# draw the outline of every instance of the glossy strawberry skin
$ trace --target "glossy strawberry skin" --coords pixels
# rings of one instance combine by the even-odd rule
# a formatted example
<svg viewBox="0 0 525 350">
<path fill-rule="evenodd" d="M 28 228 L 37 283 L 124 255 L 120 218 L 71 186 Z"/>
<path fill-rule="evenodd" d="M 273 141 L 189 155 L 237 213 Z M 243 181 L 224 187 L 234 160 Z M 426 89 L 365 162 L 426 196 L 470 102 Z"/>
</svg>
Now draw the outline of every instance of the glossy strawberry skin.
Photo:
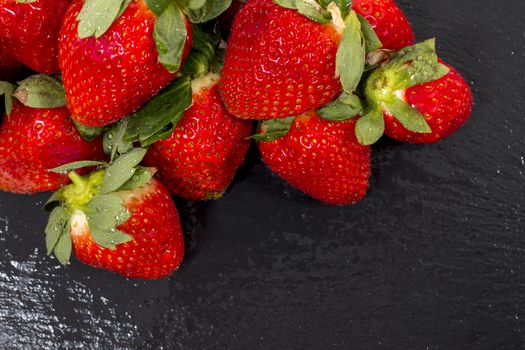
<svg viewBox="0 0 525 350">
<path fill-rule="evenodd" d="M 341 91 L 341 84 L 335 73 L 335 59 L 340 37 L 332 25 L 323 25 L 313 22 L 297 12 L 277 5 L 271 0 L 251 0 L 244 5 L 235 19 L 227 50 L 221 87 L 222 96 L 229 112 L 238 117 L 246 119 L 268 119 L 298 115 L 317 108 L 334 99 Z"/>
<path fill-rule="evenodd" d="M 133 191 L 117 192 L 124 200 L 124 207 L 130 212 L 131 216 L 125 223 L 117 227 L 117 229 L 133 237 L 133 241 L 118 245 L 115 250 L 99 246 L 93 240 L 85 220 L 74 215 L 71 224 L 71 235 L 74 253 L 79 261 L 92 266 L 118 273 L 129 278 L 158 279 L 166 277 L 181 265 L 184 254 L 184 243 L 182 230 L 177 210 L 168 190 L 157 180 L 153 179 L 146 186 Z"/>
<path fill-rule="evenodd" d="M 19 3 L 14 0 L 0 0 L 0 44 L 9 50 L 10 54 L 20 62 L 37 72 L 51 74 L 58 72 L 59 68 L 58 61 L 58 39 L 63 17 L 71 0 L 40 0 L 30 3 Z"/>
<path fill-rule="evenodd" d="M 150 148 L 144 162 L 149 166 L 157 168 L 159 177 L 175 195 L 189 200 L 202 200 L 219 198 L 231 183 L 248 150 L 250 142 L 248 138 L 252 135 L 252 122 L 235 118 L 226 111 L 218 92 L 218 85 L 215 81 L 211 86 L 193 94 L 194 102 L 174 131 L 168 139 L 159 141 Z"/>
<path fill-rule="evenodd" d="M 263 160 L 275 173 L 292 185 L 310 196 L 328 204 L 337 205 L 345 205 L 355 203 L 364 197 L 368 188 L 368 181 L 370 174 L 370 147 L 359 145 L 355 135 L 355 119 L 343 122 L 334 122 L 323 120 L 313 113 L 308 113 L 296 118 L 288 134 L 283 137 L 271 142 L 260 142 L 259 147 Z"/>
<path fill-rule="evenodd" d="M 432 133 L 426 134 L 412 132 L 406 129 L 389 113 L 385 111 L 385 134 L 391 138 L 399 141 L 418 144 L 424 144 L 433 143 L 443 139 L 449 136 L 458 130 L 461 126 L 465 124 L 472 112 L 473 102 L 472 94 L 468 85 L 464 78 L 452 67 L 441 61 L 439 61 L 449 67 L 450 71 L 447 75 L 440 79 L 435 81 L 414 86 L 404 91 L 405 101 L 424 115 L 427 122 L 432 130 Z"/>
<path fill-rule="evenodd" d="M 165 67 L 158 62 L 158 52 L 152 35 L 154 30 L 155 16 L 146 6 L 142 0 L 132 2 L 122 15 L 118 18 L 104 35 L 97 39 L 93 37 L 80 40 L 77 35 L 78 23 L 76 18 L 84 3 L 84 0 L 74 0 L 65 17 L 60 36 L 59 57 L 62 76 L 68 99 L 68 105 L 76 121 L 88 127 L 98 127 L 110 124 L 135 112 L 175 78 L 176 73 L 169 73 Z M 188 21 L 187 26 L 188 31 L 184 57 L 188 54 L 191 43 L 191 26 Z"/>
<path fill-rule="evenodd" d="M 0 189 L 6 191 L 17 193 L 36 193 L 57 190 L 70 181 L 67 176 L 53 173 L 47 170 L 72 162 L 83 160 L 103 160 L 102 140 L 100 138 L 90 142 L 83 140 L 76 129 L 71 119 L 71 115 L 67 108 L 45 109 L 33 109 L 16 103 L 10 116 L 4 116 L 0 129 Z"/>
<path fill-rule="evenodd" d="M 8 54 L 6 50 L 5 50 L 0 47 L 0 81 L 12 81 L 18 74 L 21 70 L 23 66 L 17 61 Z"/>
<path fill-rule="evenodd" d="M 369 22 L 376 32 L 383 45 L 383 48 L 390 50 L 399 50 L 407 46 L 414 44 L 415 39 L 414 32 L 411 26 L 403 12 L 393 0 L 354 0 L 352 3 L 352 8 Z"/>
</svg>

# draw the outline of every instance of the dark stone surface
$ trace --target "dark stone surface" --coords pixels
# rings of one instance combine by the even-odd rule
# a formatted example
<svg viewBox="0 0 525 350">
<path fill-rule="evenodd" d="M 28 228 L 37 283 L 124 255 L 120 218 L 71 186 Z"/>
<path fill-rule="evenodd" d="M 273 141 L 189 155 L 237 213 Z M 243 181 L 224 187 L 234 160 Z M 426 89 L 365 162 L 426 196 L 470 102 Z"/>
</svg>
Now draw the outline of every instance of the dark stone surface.
<svg viewBox="0 0 525 350">
<path fill-rule="evenodd" d="M 441 56 L 460 70 L 471 84 L 477 101 L 471 121 L 452 138 L 432 146 L 411 146 L 384 140 L 374 150 L 374 168 L 371 191 L 366 199 L 354 207 L 326 207 L 287 187 L 267 170 L 254 154 L 227 197 L 216 203 L 179 203 L 188 239 L 188 256 L 181 270 L 168 280 L 156 282 L 131 281 L 75 263 L 68 268 L 58 267 L 55 260 L 45 257 L 43 235 L 46 215 L 40 208 L 46 196 L 28 197 L 0 194 L 0 349 L 408 349 L 525 349 L 525 234 L 524 230 L 525 112 L 525 26 L 523 20 L 525 2 L 518 0 L 497 1 L 479 0 L 400 0 L 421 39 L 437 35 Z"/>
</svg>

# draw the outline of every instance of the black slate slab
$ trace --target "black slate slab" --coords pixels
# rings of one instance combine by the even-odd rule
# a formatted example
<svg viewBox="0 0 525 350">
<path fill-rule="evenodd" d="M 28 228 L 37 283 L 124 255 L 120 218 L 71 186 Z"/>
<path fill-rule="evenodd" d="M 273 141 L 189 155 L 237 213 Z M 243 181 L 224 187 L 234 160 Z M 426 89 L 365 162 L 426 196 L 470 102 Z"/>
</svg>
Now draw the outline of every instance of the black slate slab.
<svg viewBox="0 0 525 350">
<path fill-rule="evenodd" d="M 371 190 L 367 198 L 355 207 L 326 207 L 293 190 L 267 171 L 254 152 L 228 196 L 217 203 L 179 203 L 188 240 L 188 256 L 181 270 L 168 280 L 156 282 L 131 281 L 75 263 L 68 268 L 59 268 L 54 260 L 44 257 L 43 232 L 46 215 L 40 208 L 47 196 L 27 197 L 0 193 L 0 349 L 446 349 L 525 349 L 525 188 L 524 184 L 525 158 L 525 79 L 525 2 L 518 0 L 495 1 L 481 0 L 399 0 L 421 39 L 437 36 L 440 55 L 458 68 L 472 85 L 476 103 L 472 120 L 452 138 L 432 146 L 410 146 L 385 140 L 374 148 L 374 167 Z"/>
</svg>

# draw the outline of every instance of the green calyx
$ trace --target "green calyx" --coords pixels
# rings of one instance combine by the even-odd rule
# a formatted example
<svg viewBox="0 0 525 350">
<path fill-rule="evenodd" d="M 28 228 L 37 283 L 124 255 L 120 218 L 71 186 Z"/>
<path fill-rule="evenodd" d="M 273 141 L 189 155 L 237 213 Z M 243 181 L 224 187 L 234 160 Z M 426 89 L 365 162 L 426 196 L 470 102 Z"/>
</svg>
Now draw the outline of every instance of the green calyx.
<svg viewBox="0 0 525 350">
<path fill-rule="evenodd" d="M 124 154 L 132 148 L 134 143 L 138 142 L 143 147 L 147 147 L 160 140 L 169 137 L 183 116 L 185 111 L 192 106 L 192 95 L 191 80 L 189 76 L 183 76 L 174 80 L 174 82 L 146 104 L 143 108 L 120 122 L 108 128 L 107 132 L 104 136 L 104 148 L 107 154 L 114 158 L 116 154 Z"/>
<path fill-rule="evenodd" d="M 67 175 L 71 179 L 72 183 L 62 189 L 61 194 L 64 199 L 64 203 L 67 209 L 71 212 L 78 210 L 84 211 L 85 207 L 94 197 L 100 193 L 100 187 L 104 179 L 105 171 L 103 170 L 97 170 L 84 177 L 79 175 L 73 171 Z"/>
<path fill-rule="evenodd" d="M 387 112 L 395 117 L 407 130 L 418 133 L 431 133 L 432 131 L 425 118 L 421 113 L 407 103 L 404 98 L 405 90 L 413 86 L 433 81 L 441 78 L 449 72 L 449 68 L 439 63 L 435 48 L 435 40 L 431 39 L 403 49 L 393 54 L 387 62 L 372 72 L 365 82 L 364 93 L 366 100 L 365 115 L 356 123 L 356 134 L 360 143 L 367 145 L 375 143 L 384 134 L 384 127 L 383 112 Z"/>
<path fill-rule="evenodd" d="M 370 102 L 377 104 L 382 104 L 380 103 L 390 101 L 395 98 L 396 98 L 395 94 L 396 77 L 394 73 L 390 71 L 381 69 L 373 72 L 367 80 L 365 87 L 365 94 L 368 98 Z"/>
<path fill-rule="evenodd" d="M 85 217 L 92 238 L 98 245 L 111 249 L 116 249 L 117 245 L 131 241 L 132 237 L 118 230 L 117 227 L 127 221 L 131 215 L 125 207 L 123 200 L 119 192 L 131 190 L 132 191 L 144 186 L 152 179 L 156 169 L 137 166 L 146 154 L 146 150 L 141 148 L 132 148 L 120 155 L 111 163 L 96 161 L 81 161 L 61 166 L 51 170 L 57 173 L 67 173 L 72 183 L 53 194 L 44 207 L 52 212 L 46 230 L 46 243 L 48 254 L 54 254 L 63 266 L 68 263 L 72 250 L 71 235 L 71 220 Z M 97 167 L 98 169 L 85 176 L 80 176 L 75 170 L 86 167 Z"/>
</svg>

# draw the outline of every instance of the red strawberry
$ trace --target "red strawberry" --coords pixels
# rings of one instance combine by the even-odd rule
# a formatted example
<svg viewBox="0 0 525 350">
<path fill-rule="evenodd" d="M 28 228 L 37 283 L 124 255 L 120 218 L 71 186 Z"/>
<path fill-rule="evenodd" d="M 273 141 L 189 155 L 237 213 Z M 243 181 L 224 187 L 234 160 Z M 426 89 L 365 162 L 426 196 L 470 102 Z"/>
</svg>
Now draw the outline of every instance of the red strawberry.
<svg viewBox="0 0 525 350">
<path fill-rule="evenodd" d="M 250 143 L 248 139 L 252 131 L 252 122 L 233 118 L 225 109 L 217 90 L 220 76 L 213 73 L 192 81 L 193 99 L 193 106 L 185 112 L 184 116 L 168 139 L 159 141 L 151 147 L 146 158 L 146 164 L 157 168 L 159 176 L 175 195 L 192 200 L 199 200 L 219 198 L 230 184 L 238 168 L 243 161 Z"/>
<path fill-rule="evenodd" d="M 62 71 L 62 76 L 68 97 L 68 104 L 76 121 L 83 125 L 90 127 L 105 126 L 135 112 L 175 78 L 177 71 L 170 72 L 159 61 L 159 55 L 153 35 L 157 17 L 147 6 L 143 0 L 133 0 L 120 17 L 99 38 L 91 37 L 80 39 L 78 34 L 79 24 L 77 17 L 83 8 L 85 0 L 74 0 L 65 17 L 61 33 L 59 61 Z M 186 21 L 187 35 L 182 56 L 184 61 L 191 45 L 191 25 Z"/>
<path fill-rule="evenodd" d="M 319 107 L 334 99 L 341 91 L 341 84 L 336 74 L 336 55 L 341 36 L 333 26 L 319 24 L 292 10 L 281 7 L 272 0 L 251 0 L 244 5 L 235 19 L 228 45 L 221 84 L 221 90 L 224 101 L 230 113 L 244 119 L 269 119 L 297 115 Z"/>
<path fill-rule="evenodd" d="M 425 118 L 432 131 L 431 133 L 416 133 L 408 130 L 387 111 L 385 113 L 385 134 L 390 137 L 398 141 L 420 144 L 426 144 L 436 142 L 451 135 L 461 127 L 467 120 L 472 112 L 473 102 L 472 94 L 468 85 L 462 76 L 452 67 L 440 61 L 450 68 L 450 72 L 445 76 L 438 80 L 414 86 L 407 89 L 401 94 L 406 102 L 420 112 Z"/>
<path fill-rule="evenodd" d="M 96 162 L 86 164 L 72 163 L 53 170 L 54 171 L 67 171 L 91 165 L 96 165 L 102 167 L 83 177 L 73 171 L 68 174 L 73 183 L 56 192 L 46 204 L 47 209 L 53 208 L 46 230 L 46 243 L 48 255 L 53 253 L 63 265 L 68 264 L 72 251 L 82 263 L 118 273 L 126 277 L 134 278 L 157 279 L 166 277 L 181 265 L 184 253 L 184 241 L 178 212 L 169 192 L 158 180 L 152 178 L 154 171 L 147 168 L 137 167 L 146 153 L 145 149 L 134 148 L 116 158 L 111 164 Z"/>
<path fill-rule="evenodd" d="M 7 51 L 0 48 L 0 81 L 9 81 L 15 78 L 22 69 L 22 65 L 17 61 L 9 55 L 8 56 Z"/>
<path fill-rule="evenodd" d="M 26 107 L 19 103 L 15 103 L 13 110 L 9 116 L 4 116 L 0 129 L 0 190 L 18 193 L 32 193 L 56 190 L 70 181 L 66 176 L 57 174 L 47 171 L 65 163 L 87 159 L 104 159 L 101 139 L 97 139 L 90 143 L 81 138 L 71 119 L 71 115 L 67 108 L 37 109 Z"/>
<path fill-rule="evenodd" d="M 32 69 L 38 72 L 51 74 L 58 72 L 58 38 L 63 16 L 71 0 L 42 0 L 19 2 L 15 0 L 0 0 L 0 42 L 15 59 Z"/>
<path fill-rule="evenodd" d="M 115 193 L 122 198 L 124 207 L 131 213 L 131 217 L 123 224 L 119 225 L 117 229 L 133 238 L 133 240 L 116 246 L 115 250 L 98 245 L 92 237 L 86 214 L 79 210 L 74 211 L 71 220 L 71 237 L 74 253 L 78 260 L 86 264 L 118 273 L 128 278 L 160 279 L 168 276 L 181 265 L 184 254 L 184 244 L 181 225 L 175 205 L 168 191 L 158 180 L 153 179 L 143 187 L 130 191 L 122 191 Z"/>
<path fill-rule="evenodd" d="M 355 119 L 342 122 L 333 122 L 322 119 L 314 113 L 307 113 L 295 118 L 288 133 L 284 136 L 273 141 L 259 143 L 259 148 L 263 159 L 272 170 L 292 185 L 309 195 L 328 204 L 344 205 L 354 203 L 362 199 L 367 191 L 370 172 L 370 147 L 360 145 L 355 136 Z M 261 134 L 268 132 L 263 125 Z"/>
<path fill-rule="evenodd" d="M 393 0 L 354 0 L 352 3 L 352 8 L 369 22 L 381 41 L 384 49 L 393 50 L 399 50 L 409 45 L 413 45 L 415 39 L 413 29 L 402 11 Z"/>
<path fill-rule="evenodd" d="M 225 33 L 230 33 L 233 23 L 234 20 L 237 14 L 243 5 L 243 2 L 242 2 L 238 0 L 233 0 L 231 6 L 220 16 L 219 21 L 221 25 L 221 26 Z"/>
<path fill-rule="evenodd" d="M 396 140 L 420 144 L 436 142 L 450 135 L 456 131 L 464 124 L 471 114 L 473 102 L 472 95 L 468 85 L 458 72 L 448 65 L 439 60 L 435 51 L 435 41 L 432 39 L 406 48 L 392 55 L 389 61 L 383 64 L 369 76 L 364 90 L 368 101 L 368 109 L 357 123 L 356 131 L 359 141 L 364 144 L 372 144 L 384 133 Z"/>
</svg>

